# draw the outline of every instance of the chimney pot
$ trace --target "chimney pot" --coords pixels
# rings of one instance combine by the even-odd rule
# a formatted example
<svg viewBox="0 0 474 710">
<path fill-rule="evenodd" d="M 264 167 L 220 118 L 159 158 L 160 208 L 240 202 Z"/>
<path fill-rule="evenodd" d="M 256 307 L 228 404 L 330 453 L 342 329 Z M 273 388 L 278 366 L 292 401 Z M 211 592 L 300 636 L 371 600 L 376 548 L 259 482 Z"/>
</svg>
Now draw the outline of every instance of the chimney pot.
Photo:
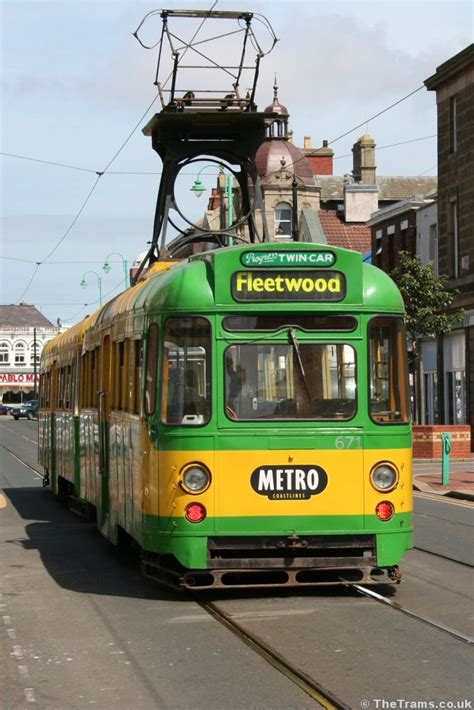
<svg viewBox="0 0 474 710">
<path fill-rule="evenodd" d="M 304 136 L 304 150 L 311 150 L 312 148 L 312 140 L 311 136 Z"/>
</svg>

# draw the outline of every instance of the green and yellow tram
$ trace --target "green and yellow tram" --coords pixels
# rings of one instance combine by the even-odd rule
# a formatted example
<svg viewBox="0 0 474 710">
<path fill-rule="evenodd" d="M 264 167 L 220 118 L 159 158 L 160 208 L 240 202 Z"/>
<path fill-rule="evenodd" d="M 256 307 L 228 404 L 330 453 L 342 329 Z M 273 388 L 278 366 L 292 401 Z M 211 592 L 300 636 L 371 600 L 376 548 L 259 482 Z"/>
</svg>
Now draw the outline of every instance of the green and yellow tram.
<svg viewBox="0 0 474 710">
<path fill-rule="evenodd" d="M 179 262 L 157 262 L 142 280 L 46 346 L 41 363 L 40 458 L 55 494 L 66 498 L 75 510 L 95 510 L 99 530 L 114 543 L 132 538 L 141 548 L 143 573 L 168 584 L 192 588 L 331 584 L 341 581 L 399 581 L 398 562 L 412 543 L 412 461 L 406 349 L 402 299 L 392 279 L 351 251 L 313 244 L 292 243 L 237 246 L 208 251 Z"/>
</svg>

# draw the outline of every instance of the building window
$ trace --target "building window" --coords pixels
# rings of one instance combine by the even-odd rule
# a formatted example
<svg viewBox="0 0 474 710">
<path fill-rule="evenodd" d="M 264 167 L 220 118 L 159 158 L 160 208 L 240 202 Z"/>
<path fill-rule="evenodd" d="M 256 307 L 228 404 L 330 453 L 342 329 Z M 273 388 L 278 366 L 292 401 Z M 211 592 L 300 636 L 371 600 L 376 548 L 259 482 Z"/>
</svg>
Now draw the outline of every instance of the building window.
<svg viewBox="0 0 474 710">
<path fill-rule="evenodd" d="M 7 366 L 10 364 L 9 359 L 9 346 L 7 342 L 3 341 L 4 342 L 0 342 L 0 365 Z"/>
<path fill-rule="evenodd" d="M 433 272 L 437 277 L 439 274 L 438 251 L 438 237 L 437 224 L 431 224 L 429 228 L 429 259 L 433 265 Z"/>
<path fill-rule="evenodd" d="M 26 348 L 25 343 L 19 342 L 15 344 L 15 365 L 17 366 L 26 365 Z"/>
<path fill-rule="evenodd" d="M 275 238 L 290 237 L 292 233 L 292 208 L 291 204 L 285 202 L 281 202 L 276 205 L 275 212 Z"/>
<path fill-rule="evenodd" d="M 452 198 L 448 204 L 448 231 L 450 254 L 450 275 L 457 279 L 459 275 L 460 270 L 459 265 L 459 240 L 458 217 L 458 209 L 457 198 Z"/>
<path fill-rule="evenodd" d="M 449 100 L 449 153 L 453 154 L 457 152 L 457 96 L 452 96 Z"/>
<path fill-rule="evenodd" d="M 35 344 L 34 341 L 31 345 L 30 351 L 30 363 L 31 367 L 34 367 L 35 361 L 36 359 L 36 363 L 39 364 L 40 360 L 39 352 L 40 348 L 40 346 L 37 341 Z"/>
</svg>

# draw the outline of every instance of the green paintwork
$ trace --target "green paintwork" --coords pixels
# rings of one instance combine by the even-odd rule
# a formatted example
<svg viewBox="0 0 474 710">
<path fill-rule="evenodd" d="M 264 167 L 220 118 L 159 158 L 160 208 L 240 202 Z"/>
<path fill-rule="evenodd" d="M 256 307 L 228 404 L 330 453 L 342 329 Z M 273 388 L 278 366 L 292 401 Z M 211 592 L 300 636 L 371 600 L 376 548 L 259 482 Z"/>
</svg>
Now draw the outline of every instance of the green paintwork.
<svg viewBox="0 0 474 710">
<path fill-rule="evenodd" d="M 345 450 L 356 450 L 361 448 L 367 450 L 407 449 L 411 448 L 411 426 L 398 427 L 397 432 L 386 436 L 377 435 L 372 437 L 361 429 L 357 429 L 348 421 L 346 428 L 337 421 L 337 428 L 330 431 L 326 427 L 318 429 L 314 422 L 308 423 L 307 430 L 302 430 L 297 423 L 295 427 L 295 435 L 289 436 L 288 429 L 293 428 L 294 422 L 275 428 L 274 423 L 268 422 L 258 422 L 259 429 L 250 423 L 240 423 L 239 432 L 235 432 L 236 426 L 230 426 L 234 431 L 230 433 L 218 433 L 212 419 L 207 426 L 201 427 L 198 434 L 194 431 L 189 431 L 189 427 L 172 427 L 161 426 L 152 439 L 157 448 L 163 451 L 210 451 L 215 450 L 230 451 L 280 449 L 299 450 L 334 451 L 338 450 L 336 441 L 340 436 L 349 437 L 345 440 L 350 444 Z M 362 447 L 358 445 L 357 440 L 362 435 Z M 353 441 L 349 442 L 352 435 Z"/>
<path fill-rule="evenodd" d="M 299 342 L 342 342 L 350 344 L 356 351 L 357 362 L 358 412 L 352 420 L 333 422 L 235 422 L 227 418 L 224 411 L 224 359 L 226 349 L 233 344 L 263 339 L 276 343 L 288 342 L 286 333 L 229 333 L 221 327 L 224 316 L 290 310 L 303 314 L 316 312 L 315 303 L 277 304 L 271 302 L 237 303 L 231 295 L 231 275 L 245 268 L 245 253 L 261 256 L 264 263 L 249 266 L 272 266 L 272 253 L 278 253 L 279 267 L 291 271 L 291 254 L 305 254 L 309 257 L 319 250 L 314 244 L 265 244 L 221 249 L 199 254 L 151 277 L 131 294 L 126 309 L 117 316 L 113 301 L 102 307 L 95 326 L 85 331 L 84 342 L 86 347 L 98 345 L 103 334 L 120 324 L 122 334 L 139 334 L 145 341 L 150 322 L 157 322 L 161 333 L 166 317 L 201 314 L 211 322 L 213 337 L 211 361 L 213 387 L 211 420 L 203 427 L 168 427 L 160 423 L 158 406 L 155 415 L 128 424 L 113 412 L 109 422 L 99 423 L 97 410 L 85 410 L 78 418 L 44 412 L 40 413 L 40 428 L 43 444 L 42 459 L 49 465 L 53 492 L 57 492 L 58 465 L 63 461 L 65 477 L 70 475 L 79 496 L 97 507 L 99 528 L 115 543 L 119 524 L 147 550 L 173 554 L 184 566 L 204 570 L 207 559 L 207 536 L 212 535 L 278 535 L 291 533 L 295 529 L 304 534 L 376 534 L 378 565 L 385 566 L 397 565 L 405 550 L 412 546 L 412 513 L 397 514 L 391 522 L 381 522 L 373 516 L 286 516 L 210 518 L 195 526 L 182 518 L 161 518 L 143 515 L 141 493 L 137 484 L 142 474 L 143 448 L 140 438 L 142 425 L 147 427 L 154 447 L 163 451 L 227 451 L 287 449 L 338 451 L 337 437 L 354 438 L 347 448 L 368 450 L 409 449 L 411 442 L 411 426 L 392 423 L 379 425 L 370 420 L 368 413 L 367 331 L 370 319 L 379 314 L 403 314 L 403 304 L 399 291 L 388 275 L 363 261 L 360 254 L 344 249 L 327 249 L 320 244 L 321 253 L 335 253 L 337 269 L 346 275 L 347 291 L 343 301 L 318 303 L 317 313 L 348 313 L 357 319 L 357 328 L 351 332 L 298 332 Z"/>
<path fill-rule="evenodd" d="M 374 516 L 302 516 L 288 518 L 284 516 L 220 518 L 216 519 L 208 518 L 198 525 L 190 523 L 183 518 L 169 518 L 160 520 L 160 528 L 165 531 L 157 534 L 155 520 L 147 515 L 144 522 L 144 533 L 143 542 L 146 548 L 162 554 L 173 554 L 184 566 L 199 569 L 205 569 L 207 565 L 207 537 L 222 535 L 288 535 L 295 531 L 302 535 L 326 535 L 375 534 L 377 538 L 377 564 L 381 566 L 391 566 L 397 564 L 405 551 L 412 547 L 413 524 L 413 513 L 398 513 L 391 521 L 382 522 Z"/>
</svg>

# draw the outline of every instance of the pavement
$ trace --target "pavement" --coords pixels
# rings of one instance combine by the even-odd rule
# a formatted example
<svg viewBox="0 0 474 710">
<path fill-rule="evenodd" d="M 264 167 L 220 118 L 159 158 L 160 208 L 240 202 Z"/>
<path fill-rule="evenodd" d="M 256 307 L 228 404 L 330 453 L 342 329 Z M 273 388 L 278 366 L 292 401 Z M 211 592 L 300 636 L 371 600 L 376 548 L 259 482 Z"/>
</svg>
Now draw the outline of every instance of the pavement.
<svg viewBox="0 0 474 710">
<path fill-rule="evenodd" d="M 449 479 L 446 485 L 442 485 L 442 462 L 441 458 L 435 459 L 413 459 L 413 487 L 415 491 L 462 499 L 470 501 L 474 501 L 474 455 L 463 458 L 451 458 L 449 469 Z"/>
</svg>

